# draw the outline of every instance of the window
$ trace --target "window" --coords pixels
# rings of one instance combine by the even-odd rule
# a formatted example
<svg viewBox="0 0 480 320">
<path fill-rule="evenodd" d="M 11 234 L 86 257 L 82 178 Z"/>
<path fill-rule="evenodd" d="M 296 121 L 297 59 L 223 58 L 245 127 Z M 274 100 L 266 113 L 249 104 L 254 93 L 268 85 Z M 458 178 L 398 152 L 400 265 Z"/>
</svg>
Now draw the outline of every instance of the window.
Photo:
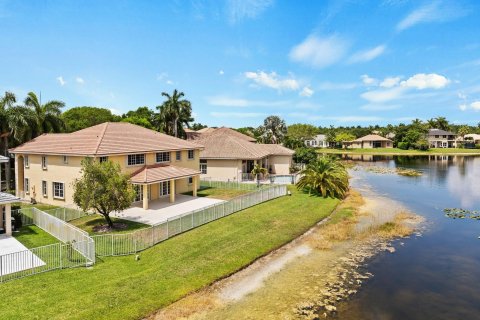
<svg viewBox="0 0 480 320">
<path fill-rule="evenodd" d="M 68 164 L 68 156 L 63 156 L 63 164 Z"/>
<path fill-rule="evenodd" d="M 25 155 L 27 156 L 24 156 L 24 166 L 25 168 L 29 168 L 29 156 Z"/>
<path fill-rule="evenodd" d="M 24 180 L 24 189 L 26 194 L 29 194 L 30 187 L 29 180 L 30 179 L 26 178 Z"/>
<path fill-rule="evenodd" d="M 159 185 L 159 196 L 163 196 L 171 194 L 170 193 L 170 182 L 168 181 L 164 181 L 166 182 L 161 182 Z"/>
<path fill-rule="evenodd" d="M 102 156 L 100 157 L 99 158 L 99 162 L 102 163 L 108 161 L 108 157 L 106 156 Z"/>
<path fill-rule="evenodd" d="M 42 181 L 42 193 L 44 197 L 47 197 L 48 195 L 47 187 L 47 183 L 46 181 Z"/>
<path fill-rule="evenodd" d="M 194 150 L 188 150 L 188 159 L 190 160 L 194 159 Z"/>
<path fill-rule="evenodd" d="M 176 161 L 181 161 L 181 151 L 176 151 Z"/>
<path fill-rule="evenodd" d="M 435 135 L 435 138 L 439 138 L 439 135 Z"/>
<path fill-rule="evenodd" d="M 146 164 L 145 163 L 145 154 L 134 154 L 132 155 L 128 155 L 128 162 L 127 162 L 129 166 L 138 165 Z"/>
<path fill-rule="evenodd" d="M 136 193 L 134 202 L 138 202 L 143 200 L 143 186 L 141 185 L 134 185 L 134 189 Z"/>
<path fill-rule="evenodd" d="M 201 159 L 200 162 L 200 168 L 201 174 L 207 174 L 207 160 L 203 159 Z"/>
<path fill-rule="evenodd" d="M 157 163 L 166 162 L 170 162 L 170 153 L 168 152 L 159 152 L 161 153 L 156 153 L 156 161 Z"/>
<path fill-rule="evenodd" d="M 64 199 L 64 183 L 60 182 L 53 182 L 53 197 L 56 198 L 60 199 Z"/>
<path fill-rule="evenodd" d="M 47 169 L 47 158 L 46 156 L 42 156 L 42 169 Z"/>
<path fill-rule="evenodd" d="M 189 177 L 188 179 L 188 183 L 190 186 L 193 182 L 193 177 Z"/>
<path fill-rule="evenodd" d="M 443 135 L 443 138 L 447 138 L 447 135 Z"/>
</svg>

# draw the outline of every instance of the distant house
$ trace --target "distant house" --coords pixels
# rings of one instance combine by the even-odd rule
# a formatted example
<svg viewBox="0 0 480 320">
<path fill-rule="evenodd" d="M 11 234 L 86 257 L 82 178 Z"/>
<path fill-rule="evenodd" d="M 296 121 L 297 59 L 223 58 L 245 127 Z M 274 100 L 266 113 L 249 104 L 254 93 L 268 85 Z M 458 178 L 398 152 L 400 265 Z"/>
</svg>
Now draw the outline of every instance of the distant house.
<svg viewBox="0 0 480 320">
<path fill-rule="evenodd" d="M 309 139 L 305 140 L 305 145 L 308 147 L 321 148 L 325 148 L 329 146 L 329 144 L 327 141 L 326 135 L 322 134 L 319 134 L 317 135 L 311 139 Z"/>
<path fill-rule="evenodd" d="M 200 169 L 202 178 L 210 178 L 214 180 L 231 181 L 238 181 L 253 180 L 254 178 L 251 172 L 255 164 L 259 164 L 268 170 L 269 174 L 276 175 L 286 175 L 290 173 L 294 151 L 277 144 L 258 144 L 255 139 L 251 137 L 226 127 L 222 127 L 211 130 L 199 131 L 195 134 L 189 134 L 190 139 L 201 144 L 204 148 L 200 153 Z"/>
<path fill-rule="evenodd" d="M 457 135 L 454 133 L 447 131 L 439 129 L 429 129 L 429 131 L 427 134 L 427 139 L 430 147 L 433 148 L 455 148 L 457 145 Z"/>
<path fill-rule="evenodd" d="M 349 142 L 344 143 L 344 146 L 345 145 L 352 148 L 360 148 L 364 149 L 373 148 L 393 148 L 393 141 L 391 140 L 375 134 L 370 134 L 365 136 Z"/>
<path fill-rule="evenodd" d="M 474 148 L 475 146 L 480 144 L 480 134 L 466 134 L 464 137 L 464 139 L 465 147 L 470 148 Z"/>
</svg>

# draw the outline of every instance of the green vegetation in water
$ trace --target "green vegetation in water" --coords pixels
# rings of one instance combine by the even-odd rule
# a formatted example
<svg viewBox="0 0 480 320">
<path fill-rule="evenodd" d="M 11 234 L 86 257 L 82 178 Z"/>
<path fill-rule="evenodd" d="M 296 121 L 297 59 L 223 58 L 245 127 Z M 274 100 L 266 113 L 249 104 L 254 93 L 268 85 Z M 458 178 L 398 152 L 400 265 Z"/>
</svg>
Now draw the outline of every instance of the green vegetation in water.
<svg viewBox="0 0 480 320">
<path fill-rule="evenodd" d="M 480 220 L 480 211 L 463 209 L 459 208 L 445 208 L 444 210 L 445 216 L 450 218 L 457 219 L 467 219 Z"/>
<path fill-rule="evenodd" d="M 422 176 L 423 174 L 422 172 L 418 170 L 400 167 L 395 168 L 391 168 L 374 166 L 366 166 L 368 167 L 363 167 L 365 171 L 381 174 L 396 174 L 404 176 L 415 177 Z"/>
</svg>

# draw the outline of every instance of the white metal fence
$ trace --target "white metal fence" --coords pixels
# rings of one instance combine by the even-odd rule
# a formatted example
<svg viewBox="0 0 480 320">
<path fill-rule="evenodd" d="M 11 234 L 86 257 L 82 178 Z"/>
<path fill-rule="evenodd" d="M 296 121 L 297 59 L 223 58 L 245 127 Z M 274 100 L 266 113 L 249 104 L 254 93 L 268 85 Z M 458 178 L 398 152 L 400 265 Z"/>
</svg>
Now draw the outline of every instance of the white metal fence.
<svg viewBox="0 0 480 320">
<path fill-rule="evenodd" d="M 59 208 L 51 209 L 43 211 L 54 216 L 59 219 L 67 222 L 70 221 L 84 217 L 89 215 L 89 213 L 84 211 L 72 208 L 60 207 Z"/>
<path fill-rule="evenodd" d="M 285 196 L 288 188 L 284 185 L 277 185 L 240 196 L 228 201 L 190 212 L 171 218 L 166 221 L 147 228 L 130 233 L 120 234 L 109 234 L 92 236 L 95 242 L 95 251 L 98 256 L 113 256 L 134 254 L 148 248 L 169 238 L 207 223 L 221 218 L 236 212 L 278 197 Z"/>
<path fill-rule="evenodd" d="M 259 190 L 259 187 L 254 183 L 244 183 L 233 181 L 217 181 L 206 178 L 205 178 L 200 181 L 200 187 L 208 187 L 226 189 L 250 190 L 252 191 L 255 190 Z M 267 186 L 262 184 L 261 183 L 260 188 L 265 188 L 269 186 Z"/>
</svg>

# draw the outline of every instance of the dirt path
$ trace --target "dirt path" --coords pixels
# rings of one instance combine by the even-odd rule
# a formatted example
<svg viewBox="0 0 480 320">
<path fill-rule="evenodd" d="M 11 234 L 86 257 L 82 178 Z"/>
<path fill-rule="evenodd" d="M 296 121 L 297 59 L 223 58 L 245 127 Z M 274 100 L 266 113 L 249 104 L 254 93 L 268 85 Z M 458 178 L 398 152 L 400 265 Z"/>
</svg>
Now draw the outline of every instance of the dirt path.
<svg viewBox="0 0 480 320">
<path fill-rule="evenodd" d="M 396 220 L 400 212 L 406 212 L 405 208 L 398 203 L 384 197 L 376 195 L 370 190 L 362 188 L 361 192 L 365 201 L 352 221 L 352 236 L 340 241 L 334 241 L 330 248 L 325 249 L 325 234 L 332 234 L 332 239 L 346 231 L 323 221 L 303 235 L 285 246 L 260 259 L 245 269 L 198 292 L 194 293 L 151 316 L 147 319 L 281 319 L 312 318 L 316 315 L 327 316 L 335 311 L 335 304 L 356 292 L 361 283 L 372 275 L 359 273 L 359 268 L 371 257 L 380 250 L 394 251 L 387 241 L 376 233 L 374 228 Z M 416 225 L 420 220 L 410 215 L 404 215 L 403 225 Z"/>
</svg>

